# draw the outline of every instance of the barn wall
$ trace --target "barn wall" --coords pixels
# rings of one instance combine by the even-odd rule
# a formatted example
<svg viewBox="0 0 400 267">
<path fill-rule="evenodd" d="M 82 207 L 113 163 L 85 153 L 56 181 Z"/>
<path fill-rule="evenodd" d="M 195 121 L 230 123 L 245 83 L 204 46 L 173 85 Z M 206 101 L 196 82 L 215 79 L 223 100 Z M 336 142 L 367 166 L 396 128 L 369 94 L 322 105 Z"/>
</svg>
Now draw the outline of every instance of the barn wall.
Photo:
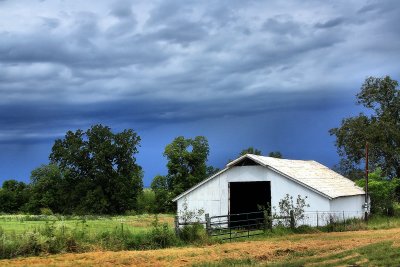
<svg viewBox="0 0 400 267">
<path fill-rule="evenodd" d="M 345 217 L 356 217 L 361 218 L 364 216 L 364 212 L 363 205 L 365 202 L 365 195 L 358 195 L 354 196 L 349 196 L 336 198 L 331 201 L 331 211 L 335 211 L 340 212 L 345 211 Z"/>
<path fill-rule="evenodd" d="M 227 180 L 225 184 L 227 188 L 229 182 L 262 181 L 271 181 L 271 206 L 278 208 L 279 201 L 284 198 L 287 194 L 291 195 L 295 199 L 300 194 L 303 198 L 307 196 L 306 202 L 311 205 L 305 210 L 323 210 L 321 209 L 329 210 L 329 200 L 314 192 L 309 189 L 304 187 L 273 171 L 261 166 L 242 166 L 238 167 L 234 167 L 229 171 L 227 173 Z M 224 199 L 223 203 L 228 207 L 228 199 Z"/>
<path fill-rule="evenodd" d="M 178 200 L 177 205 L 178 213 L 183 210 L 183 206 L 186 201 L 189 211 L 194 211 L 204 209 L 205 213 L 209 213 L 211 217 L 212 216 L 223 214 L 225 214 L 221 207 L 221 195 L 224 191 L 221 186 L 220 182 L 226 174 L 226 171 L 213 179 L 207 182 Z"/>
<path fill-rule="evenodd" d="M 271 205 L 277 207 L 280 200 L 284 198 L 286 194 L 290 194 L 295 199 L 299 194 L 303 197 L 307 196 L 306 202 L 311 206 L 305 209 L 310 211 L 321 210 L 329 211 L 330 205 L 329 200 L 315 192 L 296 183 L 281 175 L 261 166 L 236 166 L 226 171 L 204 184 L 177 201 L 178 211 L 183 211 L 183 204 L 186 198 L 188 206 L 188 210 L 194 210 L 203 209 L 212 216 L 228 214 L 229 201 L 228 186 L 228 182 L 265 181 L 271 181 Z"/>
</svg>

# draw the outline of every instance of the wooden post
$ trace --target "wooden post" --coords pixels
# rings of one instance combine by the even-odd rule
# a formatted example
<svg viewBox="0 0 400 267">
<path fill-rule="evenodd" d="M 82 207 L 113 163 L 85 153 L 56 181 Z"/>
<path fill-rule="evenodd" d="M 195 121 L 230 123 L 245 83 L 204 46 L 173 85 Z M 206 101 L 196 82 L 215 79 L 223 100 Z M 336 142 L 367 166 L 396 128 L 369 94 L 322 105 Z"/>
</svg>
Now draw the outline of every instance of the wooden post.
<svg viewBox="0 0 400 267">
<path fill-rule="evenodd" d="M 317 218 L 317 227 L 319 227 L 319 216 L 318 211 L 316 212 Z"/>
<path fill-rule="evenodd" d="M 346 229 L 346 223 L 345 214 L 343 210 L 343 217 L 344 229 Z"/>
<path fill-rule="evenodd" d="M 248 238 L 250 235 L 249 236 L 250 228 L 250 223 L 248 214 L 248 212 L 246 216 L 247 222 L 247 226 L 248 234 Z"/>
<path fill-rule="evenodd" d="M 206 231 L 209 236 L 211 235 L 211 222 L 210 218 L 209 213 L 207 213 L 205 214 L 206 226 Z"/>
<path fill-rule="evenodd" d="M 174 222 L 175 228 L 175 233 L 178 237 L 180 229 L 179 228 L 179 216 L 175 216 Z"/>
<path fill-rule="evenodd" d="M 290 228 L 293 229 L 295 228 L 295 221 L 294 214 L 293 210 L 290 210 Z"/>
</svg>

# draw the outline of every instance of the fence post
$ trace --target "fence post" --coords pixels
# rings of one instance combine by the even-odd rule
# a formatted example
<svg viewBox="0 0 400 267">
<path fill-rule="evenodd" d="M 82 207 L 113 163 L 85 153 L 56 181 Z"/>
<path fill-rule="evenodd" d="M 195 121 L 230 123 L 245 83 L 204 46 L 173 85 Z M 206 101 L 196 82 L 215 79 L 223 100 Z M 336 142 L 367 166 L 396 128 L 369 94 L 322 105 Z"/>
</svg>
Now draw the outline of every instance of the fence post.
<svg viewBox="0 0 400 267">
<path fill-rule="evenodd" d="M 346 223 L 345 214 L 343 210 L 342 214 L 343 212 L 343 218 L 344 230 L 346 230 Z"/>
<path fill-rule="evenodd" d="M 293 229 L 295 228 L 295 224 L 294 211 L 292 210 L 290 210 L 290 228 Z"/>
<path fill-rule="evenodd" d="M 318 211 L 316 212 L 317 218 L 317 227 L 319 227 L 319 216 Z"/>
<path fill-rule="evenodd" d="M 178 235 L 179 235 L 179 230 L 180 232 L 179 225 L 179 216 L 175 216 L 174 220 L 175 230 L 175 234 Z"/>
<path fill-rule="evenodd" d="M 248 212 L 246 216 L 247 222 L 247 226 L 248 234 L 248 238 L 250 236 L 249 231 L 250 233 L 250 227 L 249 223 L 250 225 L 249 219 Z"/>
<path fill-rule="evenodd" d="M 206 226 L 206 231 L 209 236 L 211 235 L 211 222 L 210 218 L 209 213 L 207 213 L 205 214 Z"/>
</svg>

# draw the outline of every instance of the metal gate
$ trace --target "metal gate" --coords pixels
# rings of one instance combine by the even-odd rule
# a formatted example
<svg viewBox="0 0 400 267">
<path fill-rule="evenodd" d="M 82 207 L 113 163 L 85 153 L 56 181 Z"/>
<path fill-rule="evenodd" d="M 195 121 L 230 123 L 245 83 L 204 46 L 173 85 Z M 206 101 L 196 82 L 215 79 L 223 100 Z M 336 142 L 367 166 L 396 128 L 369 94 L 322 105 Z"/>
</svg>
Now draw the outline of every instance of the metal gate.
<svg viewBox="0 0 400 267">
<path fill-rule="evenodd" d="M 220 237 L 223 240 L 249 237 L 263 234 L 265 230 L 270 227 L 270 220 L 265 216 L 263 211 L 254 212 L 235 214 L 216 216 L 209 217 L 206 213 L 206 227 L 208 235 Z"/>
</svg>

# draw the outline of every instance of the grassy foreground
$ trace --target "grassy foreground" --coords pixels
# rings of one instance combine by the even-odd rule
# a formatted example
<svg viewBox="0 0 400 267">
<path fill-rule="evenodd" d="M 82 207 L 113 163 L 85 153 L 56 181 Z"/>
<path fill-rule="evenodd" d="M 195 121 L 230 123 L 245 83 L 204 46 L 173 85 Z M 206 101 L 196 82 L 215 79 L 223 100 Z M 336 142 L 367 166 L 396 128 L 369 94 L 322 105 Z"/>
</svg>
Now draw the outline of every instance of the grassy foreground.
<svg viewBox="0 0 400 267">
<path fill-rule="evenodd" d="M 217 240 L 210 240 L 205 234 L 205 230 L 195 231 L 182 231 L 180 238 L 176 237 L 172 229 L 173 221 L 173 215 L 143 215 L 110 217 L 88 216 L 78 217 L 11 215 L 2 215 L 0 219 L 0 259 L 35 256 L 47 256 L 39 259 L 51 259 L 51 254 L 63 254 L 55 257 L 64 265 L 68 265 L 70 260 L 76 262 L 75 255 L 91 255 L 86 252 L 92 252 L 94 256 L 100 251 L 117 251 L 148 250 L 138 255 L 151 255 L 151 249 L 160 249 L 170 247 L 185 247 L 177 256 L 183 256 L 187 250 L 194 249 L 193 245 L 214 247 L 217 252 L 222 248 L 227 247 L 221 253 L 227 257 L 219 255 L 209 260 L 205 257 L 201 257 L 201 261 L 196 260 L 196 253 L 191 255 L 189 260 L 184 260 L 182 265 L 219 266 L 231 265 L 236 266 L 255 266 L 269 264 L 277 265 L 300 266 L 313 262 L 317 265 L 342 263 L 346 265 L 355 263 L 381 261 L 381 256 L 395 260 L 382 265 L 400 265 L 397 261 L 399 248 L 393 237 L 397 236 L 400 231 L 400 218 L 374 217 L 367 224 L 359 220 L 352 220 L 344 224 L 332 224 L 326 227 L 314 228 L 301 226 L 295 230 L 279 227 L 267 232 L 263 235 L 250 239 L 237 239 L 233 242 L 219 245 L 213 245 L 221 242 Z M 320 249 L 324 247 L 322 243 L 312 249 L 293 249 L 287 244 L 271 254 L 271 246 L 263 247 L 270 242 L 280 242 L 288 240 L 305 244 L 319 238 L 326 243 L 332 243 L 333 253 Z M 326 232 L 343 232 L 343 237 L 350 236 L 354 239 L 365 238 L 366 232 L 370 238 L 363 244 L 367 247 L 353 246 L 346 250 L 339 249 L 342 242 L 340 233 L 330 233 Z M 153 259 L 147 258 L 145 262 L 115 261 L 117 265 L 133 264 L 146 265 L 148 260 L 156 265 L 163 265 L 164 260 L 169 261 L 177 258 L 169 256 Z M 259 245 L 264 248 L 268 255 L 260 257 L 253 255 L 254 250 L 258 250 Z M 250 250 L 246 253 L 240 253 L 247 244 L 257 244 L 255 248 Z M 89 260 L 85 265 L 94 265 L 101 264 L 96 257 L 93 263 Z M 383 234 L 390 233 L 385 240 L 375 234 L 382 232 Z M 228 249 L 230 245 L 239 247 L 233 253 Z M 239 251 L 239 257 L 229 257 L 235 253 Z M 124 255 L 137 252 L 120 252 Z M 8 262 L 18 264 L 19 260 Z M 0 266 L 7 263 L 0 261 Z M 112 252 L 101 252 L 105 255 Z M 162 249 L 157 254 L 163 254 Z M 84 253 L 82 254 L 67 254 L 69 253 Z M 207 255 L 214 253 L 210 250 Z M 388 229 L 387 233 L 382 231 Z"/>
<path fill-rule="evenodd" d="M 6 233 L 14 233 L 19 234 L 50 225 L 56 228 L 75 229 L 83 229 L 87 232 L 90 233 L 110 231 L 121 228 L 137 233 L 142 233 L 148 231 L 154 221 L 154 215 L 144 214 L 143 215 L 127 216 L 70 216 L 48 215 L 0 215 L 0 228 Z M 174 216 L 167 214 L 158 214 L 159 223 L 166 223 L 172 227 L 173 225 Z"/>
<path fill-rule="evenodd" d="M 4 215 L 0 217 L 0 259 L 72 252 L 78 253 L 82 252 L 108 250 L 116 251 L 125 250 L 138 250 L 162 248 L 179 245 L 183 243 L 175 235 L 172 229 L 173 219 L 173 215 L 148 215 L 109 217 L 90 216 L 76 217 L 29 215 Z"/>
<path fill-rule="evenodd" d="M 285 236 L 269 238 L 262 237 L 257 240 L 247 240 L 240 242 L 236 242 L 197 247 L 185 247 L 143 251 L 127 251 L 113 252 L 109 251 L 75 254 L 71 253 L 47 256 L 23 258 L 0 261 L 0 266 L 109 266 L 235 266 L 344 266 L 348 265 L 363 266 L 400 266 L 400 227 L 391 229 L 371 230 L 348 232 L 341 232 L 306 234 L 293 234 Z"/>
</svg>

